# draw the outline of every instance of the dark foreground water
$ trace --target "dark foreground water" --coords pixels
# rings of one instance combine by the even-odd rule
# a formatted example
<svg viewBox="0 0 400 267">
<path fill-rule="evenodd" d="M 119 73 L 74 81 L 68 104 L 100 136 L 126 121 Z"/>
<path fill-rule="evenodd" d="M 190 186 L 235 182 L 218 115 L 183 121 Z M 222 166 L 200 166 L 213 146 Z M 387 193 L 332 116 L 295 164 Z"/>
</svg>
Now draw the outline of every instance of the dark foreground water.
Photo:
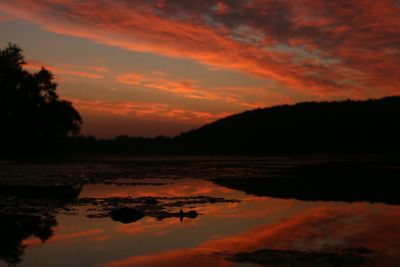
<svg viewBox="0 0 400 267">
<path fill-rule="evenodd" d="M 400 205 L 391 185 L 387 188 L 379 186 L 381 179 L 396 179 L 399 170 L 397 162 L 361 160 L 332 166 L 326 159 L 252 158 L 229 159 L 217 158 L 132 159 L 111 158 L 69 163 L 40 164 L 3 162 L 1 166 L 0 187 L 0 266 L 16 265 L 21 266 L 400 266 Z M 128 207 L 138 216 L 111 216 L 116 209 L 120 211 L 122 207 Z M 377 190 L 363 187 L 363 178 L 369 181 L 374 178 Z M 351 188 L 355 183 L 346 183 L 350 179 L 358 179 L 357 188 Z M 299 166 L 312 166 L 306 171 L 298 170 Z M 307 186 L 297 184 L 299 179 L 311 184 Z M 332 186 L 332 178 L 342 185 Z M 321 169 L 321 162 L 330 165 Z M 290 189 L 289 193 L 281 187 Z"/>
</svg>

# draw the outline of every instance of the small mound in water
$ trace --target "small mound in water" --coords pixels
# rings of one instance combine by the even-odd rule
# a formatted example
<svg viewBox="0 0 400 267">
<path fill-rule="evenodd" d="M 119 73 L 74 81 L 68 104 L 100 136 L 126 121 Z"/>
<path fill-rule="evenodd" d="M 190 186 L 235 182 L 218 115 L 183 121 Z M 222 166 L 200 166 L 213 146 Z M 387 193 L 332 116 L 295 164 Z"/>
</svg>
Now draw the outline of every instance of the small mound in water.
<svg viewBox="0 0 400 267">
<path fill-rule="evenodd" d="M 198 212 L 194 210 L 190 210 L 189 212 L 185 213 L 185 217 L 192 218 L 196 218 L 199 214 Z"/>
<path fill-rule="evenodd" d="M 197 218 L 198 214 L 199 215 L 196 210 L 191 210 L 188 212 L 183 212 L 183 211 L 181 208 L 179 215 L 181 223 L 182 222 L 184 217 L 187 217 L 192 219 Z"/>
<path fill-rule="evenodd" d="M 125 224 L 135 222 L 143 218 L 144 216 L 145 215 L 141 212 L 131 208 L 125 207 L 121 207 L 123 208 L 117 208 L 110 211 L 110 216 L 112 220 L 121 222 Z"/>
</svg>

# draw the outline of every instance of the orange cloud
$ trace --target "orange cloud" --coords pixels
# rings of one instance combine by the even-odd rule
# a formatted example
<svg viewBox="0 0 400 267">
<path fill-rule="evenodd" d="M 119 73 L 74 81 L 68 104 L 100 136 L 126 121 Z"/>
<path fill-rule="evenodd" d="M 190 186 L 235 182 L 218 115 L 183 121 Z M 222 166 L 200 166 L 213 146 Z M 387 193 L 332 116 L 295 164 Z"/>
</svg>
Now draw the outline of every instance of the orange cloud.
<svg viewBox="0 0 400 267">
<path fill-rule="evenodd" d="M 214 120 L 227 116 L 230 113 L 224 113 L 216 114 L 205 112 L 172 107 L 166 104 L 154 103 L 133 102 L 129 101 L 121 102 L 108 102 L 100 100 L 92 100 L 68 99 L 67 100 L 72 102 L 77 109 L 84 113 L 95 113 L 99 115 L 110 115 L 128 117 L 137 117 L 159 119 L 168 119 L 182 121 L 208 122 Z"/>
<path fill-rule="evenodd" d="M 109 2 L 73 1 L 69 0 L 52 2 L 20 0 L 0 2 L 0 11 L 18 18 L 29 20 L 52 32 L 86 38 L 102 43 L 134 51 L 155 53 L 160 55 L 192 59 L 208 65 L 237 70 L 266 79 L 278 81 L 291 89 L 307 94 L 325 97 L 340 96 L 351 96 L 380 95 L 399 92 L 400 77 L 399 68 L 400 49 L 399 45 L 400 27 L 399 6 L 396 0 L 380 1 L 364 0 L 348 3 L 317 0 L 302 0 L 294 2 L 289 0 L 220 1 L 216 2 L 197 0 L 195 13 L 193 9 L 193 3 L 189 4 L 173 1 L 161 2 L 157 1 L 133 2 L 127 1 Z"/>
<path fill-rule="evenodd" d="M 267 102 L 272 105 L 294 102 L 291 98 L 278 93 L 271 92 L 261 86 L 257 87 L 228 87 L 206 88 L 199 86 L 198 81 L 188 80 L 174 80 L 165 73 L 156 72 L 148 75 L 130 72 L 121 74 L 116 77 L 117 82 L 128 85 L 140 85 L 146 88 L 164 91 L 184 98 L 199 99 L 222 102 L 230 104 L 235 104 L 247 108 L 253 108 L 264 107 Z M 198 112 L 197 115 L 204 118 L 208 121 L 209 113 L 202 113 Z M 176 114 L 184 112 L 184 111 L 177 109 L 172 112 Z"/>
<path fill-rule="evenodd" d="M 199 88 L 195 81 L 186 80 L 180 81 L 175 81 L 169 78 L 167 74 L 157 72 L 152 75 L 144 75 L 136 73 L 127 73 L 121 74 L 116 77 L 116 81 L 123 84 L 132 85 L 137 85 L 142 84 L 144 87 L 168 92 L 174 94 L 188 98 L 201 99 L 214 100 L 219 99 L 223 100 L 222 97 L 203 88 Z"/>
<path fill-rule="evenodd" d="M 117 82 L 124 84 L 131 85 L 137 85 L 141 83 L 144 79 L 143 75 L 136 73 L 126 73 L 124 74 L 118 75 L 116 78 Z"/>
<path fill-rule="evenodd" d="M 44 67 L 55 74 L 56 75 L 69 75 L 86 78 L 91 79 L 98 79 L 103 77 L 103 75 L 98 73 L 85 71 L 82 67 L 73 66 L 69 65 L 51 66 L 45 66 L 39 63 L 35 62 L 29 62 L 23 66 L 26 68 L 32 70 L 37 71 Z M 83 68 L 99 72 L 104 72 L 105 68 L 99 67 L 95 67 L 91 68 Z"/>
</svg>

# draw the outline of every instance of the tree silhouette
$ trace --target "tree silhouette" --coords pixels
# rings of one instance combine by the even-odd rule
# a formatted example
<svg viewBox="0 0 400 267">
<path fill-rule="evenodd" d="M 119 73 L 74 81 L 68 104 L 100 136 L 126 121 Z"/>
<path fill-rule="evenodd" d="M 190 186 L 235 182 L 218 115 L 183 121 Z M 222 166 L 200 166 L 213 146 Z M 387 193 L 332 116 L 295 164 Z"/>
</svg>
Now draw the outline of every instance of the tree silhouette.
<svg viewBox="0 0 400 267">
<path fill-rule="evenodd" d="M 47 142 L 52 139 L 76 135 L 80 132 L 82 121 L 80 114 L 74 108 L 71 103 L 65 100 L 60 100 L 56 92 L 57 85 L 51 72 L 42 67 L 41 70 L 35 73 L 31 73 L 23 69 L 25 62 L 22 49 L 16 45 L 11 43 L 5 48 L 0 50 L 0 121 L 2 126 L 0 133 L 1 140 L 6 144 L 14 146 L 22 143 L 27 144 Z"/>
</svg>

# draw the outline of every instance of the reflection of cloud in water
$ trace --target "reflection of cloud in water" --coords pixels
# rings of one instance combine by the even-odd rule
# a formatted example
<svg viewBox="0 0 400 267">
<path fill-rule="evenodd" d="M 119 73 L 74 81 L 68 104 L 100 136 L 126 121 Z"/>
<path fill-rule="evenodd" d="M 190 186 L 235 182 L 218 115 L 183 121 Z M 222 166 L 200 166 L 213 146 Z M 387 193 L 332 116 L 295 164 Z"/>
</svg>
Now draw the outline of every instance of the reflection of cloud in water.
<svg viewBox="0 0 400 267">
<path fill-rule="evenodd" d="M 28 242 L 33 242 L 37 244 L 52 240 L 54 228 L 57 224 L 55 213 L 69 204 L 75 201 L 79 194 L 82 186 L 79 184 L 64 184 L 62 185 L 0 185 L 0 192 L 0 259 L 9 264 L 15 264 L 21 261 L 26 246 L 33 245 Z M 36 239 L 28 239 L 30 238 L 38 238 Z"/>
<path fill-rule="evenodd" d="M 23 215 L 13 214 L 0 214 L 0 260 L 12 265 L 20 262 L 24 253 L 24 249 L 23 240 L 33 236 L 38 238 L 39 242 L 44 242 L 53 236 L 53 227 L 57 225 L 57 223 L 54 217 L 50 215 L 46 216 Z"/>
<path fill-rule="evenodd" d="M 155 220 L 152 218 L 144 218 L 143 220 L 134 224 L 120 224 L 116 226 L 116 232 L 126 235 L 134 236 L 139 234 L 143 234 L 143 233 L 155 236 L 159 236 L 164 235 L 173 231 L 175 226 L 179 226 L 181 228 L 190 228 L 196 226 L 198 226 L 198 222 L 190 220 L 185 220 L 181 223 L 175 218 L 169 218 L 162 221 L 162 223 L 155 223 Z"/>
<path fill-rule="evenodd" d="M 160 185 L 114 186 L 98 184 L 90 185 L 85 186 L 78 202 L 94 204 L 102 209 L 109 209 L 118 204 L 130 206 L 142 211 L 147 215 L 162 218 L 161 213 L 165 207 L 171 213 L 176 212 L 176 208 L 185 207 L 195 207 L 196 211 L 207 216 L 211 216 L 218 217 L 222 219 L 237 218 L 261 218 L 270 215 L 283 214 L 297 203 L 295 200 L 286 200 L 284 201 L 271 198 L 253 196 L 236 190 L 229 189 L 219 186 L 212 182 L 199 179 L 174 179 L 170 180 L 164 179 L 145 179 L 152 182 L 169 181 L 164 185 Z M 142 206 L 146 199 L 151 199 L 158 202 L 156 206 L 146 207 Z M 101 215 L 92 217 L 105 217 Z M 135 179 L 130 179 L 131 183 Z M 240 198 L 240 202 L 236 200 Z"/>
<path fill-rule="evenodd" d="M 102 198 L 111 197 L 128 197 L 126 196 L 141 197 L 149 196 L 158 197 L 176 197 L 189 196 L 212 195 L 226 195 L 236 191 L 234 190 L 219 186 L 215 186 L 214 182 L 198 179 L 146 179 L 146 181 L 161 182 L 165 184 L 157 185 L 158 186 L 150 185 L 121 186 L 100 184 L 93 184 L 85 185 L 80 196 L 81 198 L 90 197 Z M 131 182 L 138 181 L 143 181 L 141 180 L 130 179 Z"/>
<path fill-rule="evenodd" d="M 59 234 L 56 235 L 52 238 L 47 241 L 47 243 L 52 243 L 56 242 L 63 243 L 72 243 L 80 241 L 82 241 L 82 239 L 88 239 L 99 238 L 104 233 L 104 229 L 87 229 L 89 230 L 85 230 L 71 233 Z M 41 240 L 37 239 L 28 239 L 23 242 L 23 246 L 33 247 L 37 247 L 42 245 L 43 243 Z"/>
<path fill-rule="evenodd" d="M 85 210 L 103 211 L 107 214 L 116 205 L 138 208 L 147 213 L 143 219 L 127 225 L 114 222 L 109 218 L 98 219 L 61 215 L 56 218 L 62 226 L 50 229 L 56 230 L 56 234 L 41 246 L 41 251 L 63 251 L 80 246 L 86 250 L 81 259 L 92 260 L 94 265 L 107 261 L 110 266 L 191 266 L 195 263 L 199 266 L 233 266 L 237 265 L 225 259 L 231 254 L 253 251 L 267 248 L 282 251 L 292 250 L 296 252 L 308 249 L 319 251 L 328 246 L 343 248 L 364 246 L 373 249 L 376 253 L 387 256 L 387 260 L 396 263 L 400 263 L 397 257 L 400 240 L 400 229 L 395 220 L 400 214 L 400 207 L 379 204 L 324 202 L 307 202 L 260 197 L 220 186 L 211 182 L 198 179 L 146 179 L 134 185 L 127 182 L 121 186 L 110 184 L 85 185 L 80 198 L 67 208 L 73 212 L 64 211 L 64 205 L 67 201 L 56 210 L 66 214 L 86 215 Z M 179 217 L 167 218 L 159 222 L 156 216 L 163 212 L 178 213 L 181 208 L 186 211 L 192 208 L 204 215 L 194 220 L 184 220 L 181 224 Z M 32 236 L 21 244 L 31 247 L 39 246 L 42 241 Z M 44 257 L 37 254 L 39 250 L 34 249 L 24 257 L 27 265 L 36 257 Z M 103 258 L 97 258 L 99 248 L 104 250 Z M 54 255 L 45 259 L 49 262 L 58 260 Z M 76 259 L 66 259 L 72 266 Z M 57 207 L 50 207 L 46 210 L 53 210 Z M 227 201 L 231 199 L 240 201 Z"/>
<path fill-rule="evenodd" d="M 136 256 L 111 262 L 102 266 L 130 266 L 134 264 L 138 266 L 194 266 L 190 263 L 196 262 L 198 266 L 233 266 L 223 258 L 227 256 L 226 252 L 233 253 L 246 252 L 266 248 L 284 250 L 290 249 L 298 251 L 311 250 L 319 251 L 331 247 L 351 248 L 356 247 L 366 247 L 375 251 L 387 262 L 391 264 L 400 264 L 398 245 L 400 244 L 400 226 L 394 218 L 399 218 L 400 214 L 399 208 L 381 205 L 355 204 L 342 206 L 328 205 L 309 209 L 270 225 L 260 225 L 240 234 L 207 241 L 194 248 L 186 249 L 180 249 L 141 256 Z"/>
</svg>

